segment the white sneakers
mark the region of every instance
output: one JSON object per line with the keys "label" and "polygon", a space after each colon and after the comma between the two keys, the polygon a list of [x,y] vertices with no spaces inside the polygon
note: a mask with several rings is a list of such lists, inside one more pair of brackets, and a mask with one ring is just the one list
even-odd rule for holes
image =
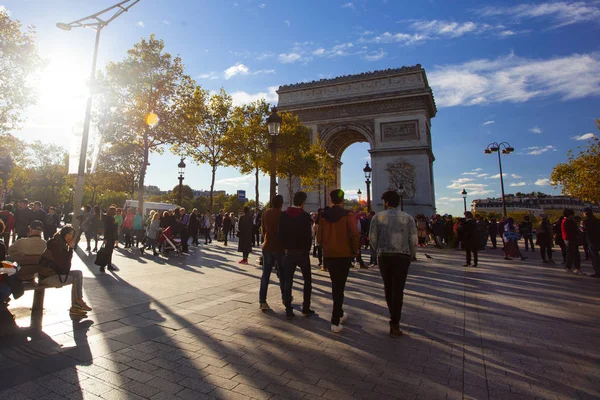
{"label": "white sneakers", "polygon": [[349,315],[346,312],[340,319],[340,323],[337,325],[331,325],[331,331],[334,333],[340,333],[344,328],[342,324],[346,321],[347,321]]}

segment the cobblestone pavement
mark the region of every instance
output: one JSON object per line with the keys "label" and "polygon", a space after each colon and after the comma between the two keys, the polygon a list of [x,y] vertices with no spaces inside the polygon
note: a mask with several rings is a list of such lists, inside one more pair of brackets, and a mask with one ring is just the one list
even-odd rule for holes
{"label": "cobblestone pavement", "polygon": [[[427,248],[428,259],[421,253],[410,269],[401,328],[407,335],[390,339],[381,279],[376,269],[352,270],[346,292],[347,328],[340,334],[330,333],[330,285],[328,276],[313,265],[313,306],[318,315],[285,320],[278,287],[272,283],[268,298],[274,312],[259,312],[257,303],[260,269],[255,265],[239,266],[234,242],[227,249],[220,244],[191,248],[191,256],[154,259],[118,250],[115,260],[121,271],[99,276],[91,258],[80,252],[74,267],[84,271],[85,298],[94,309],[87,319],[75,323],[68,318],[69,288],[46,290],[43,332],[28,330],[32,291],[11,304],[10,310],[18,315],[19,335],[0,339],[0,399],[284,399],[460,399],[600,399],[600,280],[566,273],[559,264],[551,267],[540,263],[536,252],[526,262],[504,261],[496,249],[481,254],[479,268],[464,268],[462,252]],[[296,273],[295,302],[302,298],[300,273]],[[590,263],[584,263],[584,271],[591,272]]]}

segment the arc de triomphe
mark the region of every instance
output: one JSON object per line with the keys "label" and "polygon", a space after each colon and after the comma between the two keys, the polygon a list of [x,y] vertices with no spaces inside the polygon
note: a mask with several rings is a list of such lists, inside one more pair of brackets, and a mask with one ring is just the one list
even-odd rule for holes
{"label": "arc de triomphe", "polygon": [[[432,150],[430,123],[437,111],[431,88],[428,83],[425,71],[420,65],[365,73],[311,82],[280,86],[277,92],[279,96],[278,105],[279,109],[297,114],[302,123],[312,130],[312,140],[321,139],[330,153],[337,168],[337,180],[327,184],[327,192],[341,186],[341,156],[346,148],[357,142],[369,142],[372,171],[372,206],[375,211],[383,210],[381,194],[388,189],[404,188],[404,210],[413,215],[420,213],[430,215],[435,212],[435,201],[433,171],[434,156]],[[317,193],[310,193],[306,205],[307,211],[315,211],[319,205]],[[283,195],[287,204],[288,182],[280,178],[278,192]],[[300,189],[298,182],[292,182],[295,191]]]}

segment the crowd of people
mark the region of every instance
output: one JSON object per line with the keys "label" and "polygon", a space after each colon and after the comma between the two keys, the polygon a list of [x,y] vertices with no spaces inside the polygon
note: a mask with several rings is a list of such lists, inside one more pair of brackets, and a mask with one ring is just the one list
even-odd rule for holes
{"label": "crowd of people", "polygon": [[581,276],[581,251],[582,249],[586,260],[591,260],[594,271],[593,277],[600,277],[600,260],[598,254],[600,247],[600,222],[595,216],[591,208],[584,208],[583,218],[570,209],[565,209],[562,216],[552,223],[547,214],[541,214],[538,221],[535,225],[530,215],[523,216],[520,222],[511,217],[505,217],[497,221],[495,217],[488,218],[466,211],[463,218],[455,218],[451,215],[434,215],[428,218],[421,213],[415,217],[418,232],[419,248],[431,243],[440,248],[452,248],[466,251],[466,266],[478,267],[478,252],[485,251],[490,243],[492,249],[497,249],[500,242],[504,259],[510,261],[514,259],[524,260],[528,258],[522,251],[519,242],[523,241],[524,252],[534,252],[538,246],[542,263],[555,264],[553,256],[553,247],[558,245],[562,258],[561,262],[567,271]]}
{"label": "crowd of people", "polygon": [[[283,211],[283,196],[275,195],[265,213],[245,207],[241,217],[222,211],[215,215],[195,209],[188,213],[183,207],[161,212],[153,210],[144,216],[141,209],[110,207],[105,212],[98,206],[85,206],[77,217],[80,228],[78,232],[69,225],[61,226],[60,214],[52,207],[45,210],[40,202],[18,201],[16,207],[9,203],[0,214],[0,262],[9,259],[18,263],[20,271],[4,263],[0,269],[0,313],[5,312],[11,294],[17,299],[23,292],[21,282],[37,277],[39,284],[50,287],[72,286],[70,314],[74,317],[85,317],[90,308],[83,299],[83,280],[81,271],[71,270],[71,258],[83,233],[88,254],[97,253],[96,262],[101,273],[117,269],[112,263],[112,251],[121,245],[130,252],[151,250],[154,257],[168,250],[159,238],[167,233],[178,241],[183,253],[189,253],[189,246],[209,245],[213,239],[227,245],[229,239],[238,238],[238,251],[243,254],[239,264],[248,264],[248,257],[254,247],[262,245],[262,274],[259,291],[259,308],[263,311],[272,310],[267,303],[268,284],[273,270],[277,274],[286,318],[294,318],[292,290],[295,271],[299,266],[303,279],[302,315],[310,316],[315,313],[311,308],[312,278],[310,254],[317,259],[320,269],[330,274],[333,303],[331,331],[340,333],[349,315],[343,311],[344,291],[350,268],[356,265],[363,269],[378,265],[383,280],[385,296],[390,313],[390,334],[394,337],[402,335],[399,326],[404,287],[410,263],[416,258],[417,248],[432,245],[442,248],[465,250],[465,267],[478,267],[479,252],[485,251],[489,243],[492,249],[502,248],[505,260],[526,259],[518,243],[524,240],[524,252],[539,250],[542,263],[554,264],[553,247],[559,246],[565,270],[581,276],[581,247],[595,272],[591,277],[600,277],[600,222],[589,207],[583,211],[583,219],[567,208],[558,220],[551,222],[545,213],[536,224],[527,214],[518,222],[512,218],[490,219],[466,211],[463,218],[435,215],[429,218],[421,214],[413,217],[397,209],[399,200],[397,192],[389,191],[382,195],[385,211],[378,213],[353,212],[343,208],[344,192],[338,188],[330,193],[331,206],[310,214],[303,210],[308,195],[300,191],[293,196],[293,205]],[[369,264],[362,260],[362,249],[369,251]]]}

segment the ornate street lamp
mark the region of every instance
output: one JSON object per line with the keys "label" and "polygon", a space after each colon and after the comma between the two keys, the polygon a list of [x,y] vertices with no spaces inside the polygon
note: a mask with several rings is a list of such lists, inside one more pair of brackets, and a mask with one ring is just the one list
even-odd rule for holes
{"label": "ornate street lamp", "polygon": [[464,211],[466,214],[467,210],[466,200],[467,198],[467,191],[463,188],[463,189],[461,193],[463,198],[464,204]]}
{"label": "ornate street lamp", "polygon": [[271,155],[270,178],[270,202],[276,195],[277,190],[276,171],[276,160],[277,138],[278,134],[279,136],[282,120],[282,119],[278,112],[276,107],[272,107],[271,112],[267,119],[268,131],[271,139],[270,144]]}
{"label": "ornate street lamp", "polygon": [[365,177],[366,181],[365,181],[367,189],[367,207],[369,214],[371,211],[371,203],[370,190],[371,178],[372,168],[370,167],[368,162],[367,162],[365,167],[363,170],[365,174]]}
{"label": "ornate street lamp", "polygon": [[503,214],[506,218],[507,213],[504,188],[502,167],[501,160],[501,153],[507,155],[511,153],[515,150],[509,143],[505,142],[497,143],[498,142],[493,142],[488,145],[484,151],[484,154],[498,153],[498,159],[500,174],[501,190],[502,196]]}
{"label": "ornate street lamp", "polygon": [[[88,95],[85,114],[81,145],[77,178],[74,197],[75,203],[73,209],[78,209],[82,206],[86,160],[92,104],[92,98],[95,82],[95,75],[100,35],[102,29],[115,19],[135,5],[140,0],[124,0],[110,7],[89,16],[67,23],[60,22],[55,25],[60,29],[66,31],[70,31],[74,28],[88,28],[96,31],[95,45],[94,48],[92,65],[89,82],[90,93]],[[75,229],[79,229],[79,220],[75,217],[74,222]],[[102,15],[115,10],[114,14],[107,18]]]}
{"label": "ornate street lamp", "polygon": [[362,199],[362,190],[361,192],[360,187],[357,192],[359,204],[359,206]]}
{"label": "ornate street lamp", "polygon": [[403,200],[405,192],[405,188],[402,183],[400,185],[398,188],[398,193],[400,196],[400,201],[401,211],[404,211],[403,206]]}
{"label": "ornate street lamp", "polygon": [[186,165],[184,162],[184,158],[181,158],[181,159],[178,165],[179,177],[178,175],[179,183],[178,204],[180,207],[182,203],[182,189],[183,185],[182,185],[184,178],[184,171],[186,167]]}

